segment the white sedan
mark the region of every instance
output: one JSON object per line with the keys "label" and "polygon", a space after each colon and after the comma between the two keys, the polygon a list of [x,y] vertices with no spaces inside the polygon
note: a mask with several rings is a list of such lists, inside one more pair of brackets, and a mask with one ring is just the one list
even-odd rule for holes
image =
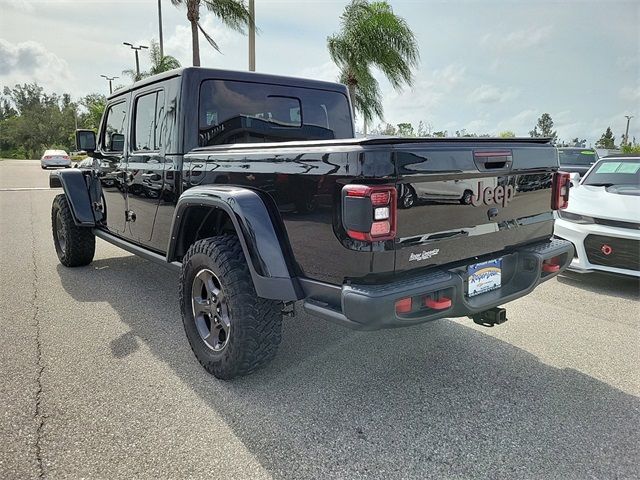
{"label": "white sedan", "polygon": [[575,256],[569,268],[580,272],[603,271],[640,277],[640,156],[626,156],[605,157],[596,162],[578,183],[577,175],[572,174],[572,186],[569,197],[569,205],[567,209],[558,211],[554,232],[555,236],[571,241],[575,248]]}
{"label": "white sedan", "polygon": [[69,168],[71,165],[71,161],[68,153],[63,150],[46,150],[41,158],[41,168],[45,169],[49,167],[62,167]]}

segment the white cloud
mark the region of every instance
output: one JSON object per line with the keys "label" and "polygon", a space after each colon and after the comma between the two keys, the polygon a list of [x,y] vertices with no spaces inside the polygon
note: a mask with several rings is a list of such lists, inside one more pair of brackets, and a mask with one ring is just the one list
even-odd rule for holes
{"label": "white cloud", "polygon": [[13,9],[24,12],[33,12],[34,8],[33,4],[27,0],[0,0],[0,10]]}
{"label": "white cloud", "polygon": [[32,41],[13,43],[0,38],[0,77],[9,77],[13,82],[32,81],[37,78],[39,83],[60,87],[65,86],[72,76],[67,62],[45,48],[42,44]]}
{"label": "white cloud", "polygon": [[304,78],[327,81],[331,82],[335,82],[339,75],[339,69],[334,63],[334,62],[330,60],[319,65],[314,65],[301,70],[294,75]]}
{"label": "white cloud", "polygon": [[638,109],[638,104],[640,101],[640,85],[633,87],[628,86],[622,87],[619,93],[621,99],[633,103]]}
{"label": "white cloud", "polygon": [[528,132],[533,129],[540,113],[534,109],[525,109],[512,116],[500,121],[496,125],[496,129],[495,133],[499,133],[500,131],[509,130],[514,132],[519,136],[528,136]]}
{"label": "white cloud", "polygon": [[544,25],[546,26],[531,27],[510,32],[506,34],[490,33],[484,35],[481,39],[481,44],[490,49],[500,53],[504,53],[515,52],[539,46],[545,43],[550,39],[553,29],[551,25]]}
{"label": "white cloud", "polygon": [[[199,41],[201,65],[211,67],[222,68],[239,68],[233,64],[229,67],[229,60],[236,60],[233,56],[229,57],[237,45],[244,37],[240,34],[223,27],[212,14],[208,14],[203,10],[201,14],[201,24],[203,28],[215,41],[222,52],[217,52],[207,41],[205,37],[199,32]],[[164,38],[164,47],[165,53],[173,56],[178,59],[183,66],[188,66],[192,64],[192,49],[191,28],[186,19],[186,12],[184,23],[176,25],[172,33]]]}
{"label": "white cloud", "polygon": [[501,88],[491,85],[484,84],[473,90],[468,96],[469,101],[475,103],[485,103],[483,104],[501,103],[516,98],[520,92],[516,89],[511,87]]}
{"label": "white cloud", "polygon": [[463,65],[450,64],[443,68],[436,70],[429,74],[418,72],[415,79],[413,87],[400,92],[393,90],[390,86],[383,93],[385,111],[397,113],[403,112],[399,116],[414,117],[416,112],[423,117],[442,102],[444,98],[463,82],[466,69]]}

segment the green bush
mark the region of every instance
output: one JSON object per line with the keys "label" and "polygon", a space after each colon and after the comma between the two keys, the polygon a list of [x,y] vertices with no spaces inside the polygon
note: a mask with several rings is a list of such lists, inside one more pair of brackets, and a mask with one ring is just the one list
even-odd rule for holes
{"label": "green bush", "polygon": [[624,153],[636,154],[640,154],[640,144],[637,144],[631,145],[626,144],[621,146],[621,152]]}

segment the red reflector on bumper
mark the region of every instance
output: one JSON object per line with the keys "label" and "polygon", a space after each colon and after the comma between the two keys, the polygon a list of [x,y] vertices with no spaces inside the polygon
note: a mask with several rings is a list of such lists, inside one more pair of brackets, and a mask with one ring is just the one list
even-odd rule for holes
{"label": "red reflector on bumper", "polygon": [[543,261],[542,269],[544,272],[551,273],[558,272],[560,269],[560,264],[561,262],[560,257],[554,257]]}
{"label": "red reflector on bumper", "polygon": [[412,299],[411,297],[407,297],[399,300],[395,302],[395,307],[396,313],[409,313],[412,309]]}
{"label": "red reflector on bumper", "polygon": [[443,310],[451,307],[452,303],[451,299],[446,297],[442,297],[438,300],[430,298],[425,298],[425,305],[430,308],[436,310]]}

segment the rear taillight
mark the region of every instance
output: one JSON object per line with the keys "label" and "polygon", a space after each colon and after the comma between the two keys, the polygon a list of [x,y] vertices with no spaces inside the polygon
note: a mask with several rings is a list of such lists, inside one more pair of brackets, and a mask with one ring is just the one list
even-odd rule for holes
{"label": "rear taillight", "polygon": [[44,158],[45,159],[47,160],[53,158],[49,155],[45,155]]}
{"label": "rear taillight", "polygon": [[374,186],[351,184],[342,188],[342,214],[343,224],[349,237],[356,240],[365,241],[381,241],[394,239],[396,233],[397,195],[395,186]]}
{"label": "rear taillight", "polygon": [[68,155],[64,155],[62,158],[65,160],[69,160],[69,156]]}
{"label": "rear taillight", "polygon": [[560,210],[568,208],[570,185],[570,174],[565,172],[556,172],[553,174],[552,185],[552,191],[551,210]]}

